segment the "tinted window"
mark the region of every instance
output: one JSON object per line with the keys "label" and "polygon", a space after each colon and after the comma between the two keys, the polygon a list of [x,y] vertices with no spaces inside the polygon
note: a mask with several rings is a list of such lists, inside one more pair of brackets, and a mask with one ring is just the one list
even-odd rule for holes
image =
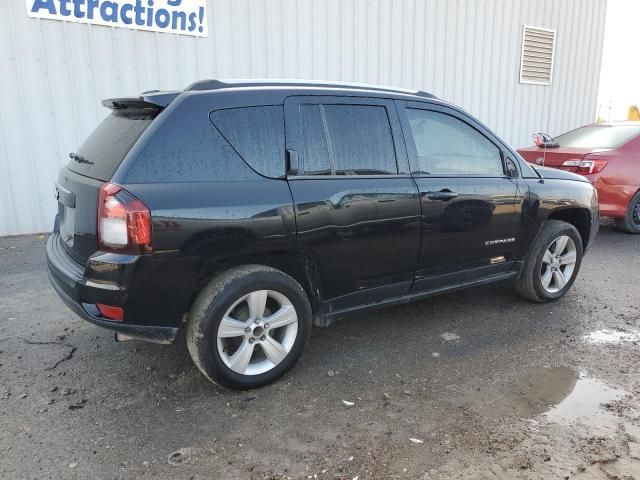
{"label": "tinted window", "polygon": [[634,137],[640,134],[640,125],[589,125],[566,133],[555,138],[556,142],[562,147],[581,148],[585,148],[594,149],[598,148],[607,149],[615,148],[630,140]]}
{"label": "tinted window", "polygon": [[285,146],[283,106],[260,106],[221,110],[211,113],[211,120],[227,140],[245,161],[255,170],[263,175],[274,178],[280,177],[285,174],[285,159],[284,154]]}
{"label": "tinted window", "polygon": [[452,116],[438,112],[416,109],[407,109],[406,112],[415,146],[416,153],[412,168],[416,172],[424,174],[445,175],[466,175],[503,176],[504,172],[500,152],[497,146],[476,130],[464,122]]}
{"label": "tinted window", "polygon": [[244,180],[258,177],[236,153],[206,117],[194,115],[184,116],[179,115],[166,118],[136,157],[126,173],[125,178],[127,183],[143,183],[196,182],[230,180]]}
{"label": "tinted window", "polygon": [[390,174],[397,173],[397,168],[394,148],[390,125],[385,107],[379,106],[345,105],[323,105],[329,140],[329,150],[335,169],[335,173],[341,175]]}
{"label": "tinted window", "polygon": [[300,105],[300,112],[303,144],[301,153],[301,173],[307,175],[326,175],[331,174],[331,168],[327,144],[324,127],[319,105]]}
{"label": "tinted window", "polygon": [[153,120],[155,113],[151,113],[147,110],[124,109],[114,111],[102,122],[76,151],[76,160],[71,160],[68,165],[69,169],[83,175],[106,181],[110,180],[124,158]]}

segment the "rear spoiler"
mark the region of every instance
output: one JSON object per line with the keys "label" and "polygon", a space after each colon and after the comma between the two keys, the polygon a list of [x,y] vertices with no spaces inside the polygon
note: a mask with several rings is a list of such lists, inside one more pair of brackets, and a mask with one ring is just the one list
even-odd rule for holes
{"label": "rear spoiler", "polygon": [[144,109],[161,110],[168,106],[181,92],[171,92],[152,91],[148,92],[144,92],[140,97],[120,98],[107,99],[102,102],[103,106],[112,110],[131,109]]}

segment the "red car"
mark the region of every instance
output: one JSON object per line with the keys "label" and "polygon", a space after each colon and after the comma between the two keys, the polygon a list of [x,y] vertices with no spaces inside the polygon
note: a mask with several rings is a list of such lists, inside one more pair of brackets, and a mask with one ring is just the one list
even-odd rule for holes
{"label": "red car", "polygon": [[598,191],[601,215],[614,218],[619,228],[630,233],[640,233],[640,122],[622,122],[618,123],[594,124],[581,127],[563,134],[554,139],[545,134],[534,134],[536,146],[517,150],[530,164],[560,169],[580,174],[589,179]]}

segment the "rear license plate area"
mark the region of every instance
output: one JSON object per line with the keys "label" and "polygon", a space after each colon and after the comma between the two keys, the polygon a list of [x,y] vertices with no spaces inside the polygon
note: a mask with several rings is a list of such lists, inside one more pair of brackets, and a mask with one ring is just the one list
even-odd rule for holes
{"label": "rear license plate area", "polygon": [[72,247],[73,243],[75,228],[74,222],[75,218],[75,208],[71,208],[63,205],[59,203],[59,222],[60,234],[62,239],[68,246]]}
{"label": "rear license plate area", "polygon": [[60,235],[62,239],[69,247],[73,246],[75,230],[75,194],[56,183],[56,196],[58,200],[58,214]]}

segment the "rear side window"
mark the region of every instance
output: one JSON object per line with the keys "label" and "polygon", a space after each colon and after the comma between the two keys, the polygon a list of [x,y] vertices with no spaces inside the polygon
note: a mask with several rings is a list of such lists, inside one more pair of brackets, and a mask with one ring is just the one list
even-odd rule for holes
{"label": "rear side window", "polygon": [[344,175],[377,175],[398,174],[392,134],[386,108],[382,106],[337,104],[335,105],[300,105],[303,146],[302,151],[302,174],[309,175],[327,174]]}
{"label": "rear side window", "polygon": [[124,158],[143,133],[149,126],[157,113],[148,110],[124,109],[114,111],[106,118],[102,122],[76,151],[68,165],[68,169],[83,175],[105,181],[110,180]]}
{"label": "rear side window", "polygon": [[215,126],[229,143],[248,164],[256,171],[262,175],[273,178],[285,176],[285,140],[283,106],[259,106],[220,110],[213,112],[210,117]]}
{"label": "rear side window", "polygon": [[408,108],[406,113],[415,147],[415,158],[412,167],[413,173],[439,175],[459,175],[504,176],[504,171],[500,151],[498,147],[486,137],[466,123],[450,115],[433,111]]}
{"label": "rear side window", "polygon": [[236,153],[209,120],[206,115],[173,115],[165,118],[137,155],[125,175],[125,182],[130,183],[151,183],[198,182],[253,179],[257,176]]}

